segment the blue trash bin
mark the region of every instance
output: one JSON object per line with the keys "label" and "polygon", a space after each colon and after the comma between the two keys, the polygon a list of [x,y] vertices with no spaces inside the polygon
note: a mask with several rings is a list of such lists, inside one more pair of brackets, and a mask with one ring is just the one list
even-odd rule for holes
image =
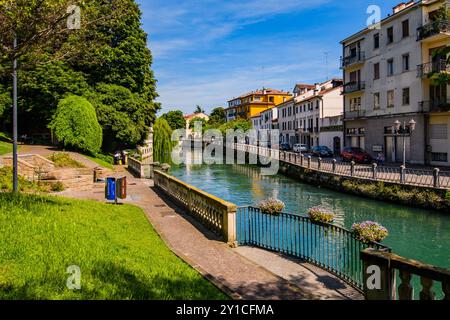
{"label": "blue trash bin", "polygon": [[116,200],[116,179],[114,178],[107,178],[106,181],[106,195],[105,195],[107,200],[114,201]]}

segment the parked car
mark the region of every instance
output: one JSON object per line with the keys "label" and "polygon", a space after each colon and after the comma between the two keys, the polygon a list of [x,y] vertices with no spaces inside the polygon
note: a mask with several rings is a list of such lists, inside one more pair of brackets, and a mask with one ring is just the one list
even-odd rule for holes
{"label": "parked car", "polygon": [[291,151],[292,149],[289,143],[281,143],[280,146],[280,150],[283,151]]}
{"label": "parked car", "polygon": [[293,151],[297,153],[303,153],[308,152],[308,148],[307,145],[303,144],[295,144],[293,147]]}
{"label": "parked car", "polygon": [[319,157],[332,157],[334,154],[332,150],[325,146],[315,146],[311,151],[312,155]]}
{"label": "parked car", "polygon": [[346,148],[342,151],[341,156],[343,161],[353,161],[357,163],[370,163],[374,160],[373,159],[371,155],[361,148],[353,147],[350,147]]}

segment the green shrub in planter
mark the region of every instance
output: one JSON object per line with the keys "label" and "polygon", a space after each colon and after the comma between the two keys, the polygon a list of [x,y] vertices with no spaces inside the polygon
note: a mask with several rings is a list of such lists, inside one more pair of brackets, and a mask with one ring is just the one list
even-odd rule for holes
{"label": "green shrub in planter", "polygon": [[382,242],[389,234],[387,229],[381,225],[375,222],[371,221],[364,221],[366,222],[352,224],[352,231],[355,235],[358,240],[365,243],[378,242]]}
{"label": "green shrub in planter", "polygon": [[258,204],[258,208],[260,209],[262,213],[272,215],[276,215],[281,214],[285,207],[285,205],[282,201],[275,199],[268,199],[262,201]]}
{"label": "green shrub in planter", "polygon": [[319,207],[313,207],[308,210],[308,215],[310,219],[313,223],[331,223],[333,222],[335,218],[335,214],[331,211],[325,208]]}

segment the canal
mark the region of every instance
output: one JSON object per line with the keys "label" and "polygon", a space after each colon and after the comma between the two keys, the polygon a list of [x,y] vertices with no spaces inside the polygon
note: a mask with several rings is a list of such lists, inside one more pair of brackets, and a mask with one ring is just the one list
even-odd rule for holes
{"label": "canal", "polygon": [[188,165],[171,168],[171,174],[180,179],[207,192],[239,206],[254,205],[260,201],[271,197],[281,199],[286,205],[285,212],[297,214],[305,214],[309,208],[319,205],[332,209],[337,215],[336,224],[350,229],[353,223],[368,220],[376,221],[388,228],[390,235],[383,243],[392,248],[395,253],[405,257],[445,268],[450,268],[450,215],[437,212],[396,205],[349,195],[306,184],[282,175],[268,176],[260,176],[258,167],[243,165]]}

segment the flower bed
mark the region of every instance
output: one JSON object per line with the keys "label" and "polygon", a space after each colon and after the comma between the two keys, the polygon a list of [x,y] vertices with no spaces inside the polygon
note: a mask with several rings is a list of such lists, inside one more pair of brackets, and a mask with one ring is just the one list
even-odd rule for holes
{"label": "flower bed", "polygon": [[262,213],[272,215],[276,215],[281,214],[285,207],[285,205],[282,201],[275,199],[267,199],[269,200],[264,200],[259,203],[258,206]]}
{"label": "flower bed", "polygon": [[353,224],[352,229],[357,239],[365,243],[376,242],[382,242],[389,234],[387,229],[378,223],[371,221],[365,221],[365,222]]}
{"label": "flower bed", "polygon": [[308,210],[308,215],[310,219],[313,223],[331,223],[333,222],[335,218],[335,214],[331,211],[325,208],[321,207],[313,207]]}

